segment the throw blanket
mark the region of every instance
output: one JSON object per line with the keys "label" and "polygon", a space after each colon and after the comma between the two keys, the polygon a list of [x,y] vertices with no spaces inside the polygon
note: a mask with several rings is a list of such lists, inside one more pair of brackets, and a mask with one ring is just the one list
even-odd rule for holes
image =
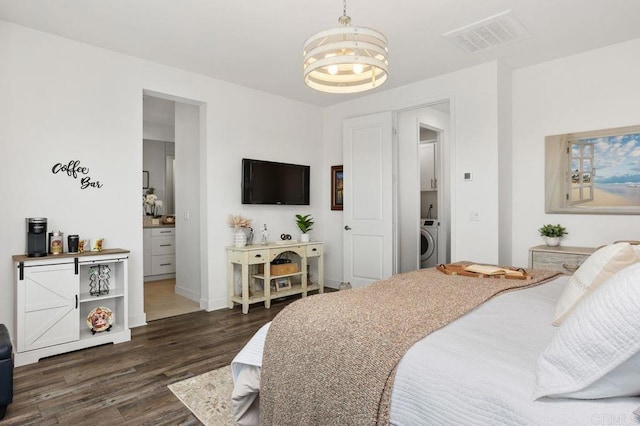
{"label": "throw blanket", "polygon": [[538,285],[558,275],[555,271],[532,270],[532,280],[515,280],[450,276],[431,268],[398,275],[363,288],[320,295],[302,299],[286,307],[273,321],[266,339],[263,357],[260,398],[262,425],[363,425],[388,424],[390,397],[396,368],[403,355],[414,343],[493,297],[506,291]]}

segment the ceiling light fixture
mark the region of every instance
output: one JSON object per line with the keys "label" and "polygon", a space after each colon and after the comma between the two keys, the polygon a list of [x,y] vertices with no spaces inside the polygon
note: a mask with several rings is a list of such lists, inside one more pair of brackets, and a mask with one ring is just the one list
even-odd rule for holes
{"label": "ceiling light fixture", "polygon": [[338,19],[341,26],[322,31],[312,36],[305,41],[303,54],[304,80],[309,87],[319,91],[331,93],[356,93],[372,89],[380,86],[388,79],[388,54],[387,39],[381,32],[368,28],[350,26],[351,19],[346,13],[346,0],[343,0],[343,16]]}

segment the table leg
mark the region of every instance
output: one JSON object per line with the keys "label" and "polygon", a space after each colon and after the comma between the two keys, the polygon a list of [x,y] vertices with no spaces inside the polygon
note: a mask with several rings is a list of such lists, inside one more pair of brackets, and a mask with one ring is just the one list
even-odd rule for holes
{"label": "table leg", "polygon": [[301,283],[302,297],[306,297],[307,295],[307,285],[308,281],[307,270],[307,259],[306,255],[302,256],[301,257],[301,269],[303,273],[302,272],[301,279]]}
{"label": "table leg", "polygon": [[242,308],[243,314],[247,314],[249,309],[249,267],[246,263],[242,263]]}
{"label": "table leg", "polygon": [[264,288],[264,294],[265,298],[264,305],[266,309],[270,309],[271,299],[271,293],[270,295],[271,288],[270,283],[271,285],[270,268],[270,263],[265,263],[264,268],[264,280],[263,284]]}
{"label": "table leg", "polygon": [[234,265],[232,262],[228,262],[227,270],[227,274],[228,300],[228,305],[229,309],[233,309],[234,305],[232,298],[234,295]]}
{"label": "table leg", "polygon": [[317,258],[318,272],[318,276],[319,292],[320,294],[324,293],[324,273],[323,260],[323,256],[322,254]]}

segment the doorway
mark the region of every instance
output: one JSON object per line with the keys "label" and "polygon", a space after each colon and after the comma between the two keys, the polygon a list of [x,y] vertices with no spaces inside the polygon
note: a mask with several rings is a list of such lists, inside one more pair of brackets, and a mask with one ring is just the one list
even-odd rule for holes
{"label": "doorway", "polygon": [[148,204],[143,204],[144,306],[146,316],[149,321],[201,310],[200,249],[200,199],[192,197],[192,192],[199,193],[200,183],[199,162],[201,139],[199,106],[166,95],[144,91],[143,97],[143,199],[149,200],[149,190],[155,195],[154,202],[160,201],[160,207],[153,208],[150,216]]}
{"label": "doorway", "polygon": [[398,180],[397,192],[398,206],[397,224],[398,234],[398,272],[407,272],[440,263],[450,263],[451,195],[451,186],[449,181],[450,169],[449,161],[451,149],[450,132],[450,100],[399,111],[396,116],[396,123],[398,131],[398,164],[397,168]]}

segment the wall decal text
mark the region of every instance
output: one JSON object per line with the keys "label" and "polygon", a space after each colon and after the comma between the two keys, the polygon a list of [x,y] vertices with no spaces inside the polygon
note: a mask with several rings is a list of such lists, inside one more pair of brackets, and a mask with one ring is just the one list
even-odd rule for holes
{"label": "wall decal text", "polygon": [[102,188],[103,184],[98,181],[93,181],[89,175],[88,177],[89,168],[81,165],[79,160],[70,160],[67,164],[57,163],[53,166],[51,170],[53,174],[64,173],[68,176],[77,179],[80,177],[80,189],[95,188]]}

